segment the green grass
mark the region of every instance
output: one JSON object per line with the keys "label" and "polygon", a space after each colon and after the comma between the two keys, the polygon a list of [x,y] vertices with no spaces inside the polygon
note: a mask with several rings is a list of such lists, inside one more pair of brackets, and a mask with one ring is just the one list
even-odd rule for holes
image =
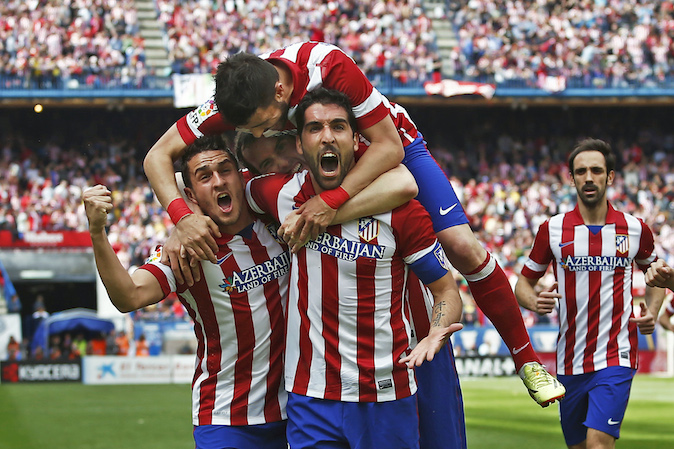
{"label": "green grass", "polygon": [[[115,449],[119,448],[168,449],[193,448],[189,385],[90,386],[78,384],[2,384],[0,388],[0,449]],[[550,449],[566,447],[561,434],[556,404],[542,410],[527,395],[518,378],[480,378],[462,380],[466,410],[469,449],[501,449],[531,447]],[[622,429],[622,436],[617,445],[618,449],[674,448],[674,433],[670,424],[674,414],[674,380],[640,375],[635,379],[630,402]]]}

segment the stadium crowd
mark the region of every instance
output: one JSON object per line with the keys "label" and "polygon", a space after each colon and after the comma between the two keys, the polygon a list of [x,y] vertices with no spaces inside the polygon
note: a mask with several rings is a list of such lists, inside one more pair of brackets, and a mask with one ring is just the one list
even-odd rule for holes
{"label": "stadium crowd", "polygon": [[229,1],[215,4],[196,0],[185,1],[159,0],[160,20],[165,23],[169,42],[169,55],[174,73],[212,73],[221,59],[240,51],[261,54],[297,42],[312,40],[332,43],[347,51],[370,78],[375,80],[386,75],[394,76],[401,82],[424,81],[432,72],[436,54],[433,50],[435,37],[432,31],[430,19],[424,14],[420,0],[386,1],[378,0],[334,2],[267,0],[244,2]]}
{"label": "stadium crowd", "polygon": [[35,0],[24,1],[12,0],[0,2],[0,74],[5,88],[95,88],[119,85],[126,87],[138,86],[146,72],[144,44],[139,32],[137,13],[133,0],[79,0],[61,1]]}
{"label": "stadium crowd", "polygon": [[[500,83],[515,81],[533,86],[538,85],[542,77],[553,76],[565,78],[566,86],[611,87],[649,86],[671,81],[674,68],[674,1],[586,0],[560,3],[551,1],[460,0],[449,2],[446,16],[432,19],[447,20],[453,25],[458,42],[453,54],[455,78]],[[212,73],[221,59],[242,50],[258,54],[299,41],[315,40],[333,43],[348,51],[372,80],[394,79],[402,83],[422,82],[436,76],[440,67],[431,18],[424,13],[421,0],[388,1],[380,0],[333,2],[274,0],[241,1],[157,0],[159,22],[164,23],[171,73]],[[130,0],[73,0],[65,2],[38,0],[23,2],[13,0],[0,4],[0,75],[5,75],[6,87],[58,88],[64,86],[141,86],[146,75],[154,73],[145,63],[145,52],[134,2]]]}
{"label": "stadium crowd", "polygon": [[567,86],[600,88],[615,87],[651,86],[667,80],[671,83],[674,72],[674,1],[585,0],[564,2],[533,0],[514,1],[502,0],[460,0],[450,2],[452,22],[457,32],[459,46],[454,56],[455,70],[459,78],[501,83],[513,80],[524,80],[535,83],[544,75],[565,77]]}
{"label": "stadium crowd", "polygon": [[[143,147],[112,139],[78,148],[57,144],[58,138],[40,144],[23,141],[6,141],[0,145],[0,229],[9,229],[19,238],[27,231],[52,230],[86,231],[86,221],[81,201],[82,189],[101,183],[113,189],[115,222],[108,231],[113,245],[124,265],[131,267],[141,265],[153,246],[165,240],[172,226],[170,220],[157,201],[140,170],[142,154],[136,148]],[[572,137],[521,138],[507,132],[507,127],[495,131],[485,122],[482,129],[465,135],[448,144],[432,135],[441,132],[434,128],[429,129],[429,141],[439,143],[430,150],[450,178],[463,204],[478,238],[499,261],[514,283],[538,227],[548,216],[571,209],[574,204],[574,191],[568,180],[565,157],[572,144]],[[620,155],[617,180],[609,190],[609,200],[623,210],[643,218],[657,235],[657,253],[670,263],[674,263],[674,229],[672,225],[674,194],[674,134],[644,129],[631,140],[620,140],[615,143],[616,152]],[[187,319],[176,298],[168,298],[165,304],[136,313],[135,319]],[[464,280],[456,273],[466,302],[464,318],[467,323],[485,322],[476,308]],[[539,321],[539,316],[526,313],[529,326]]]}

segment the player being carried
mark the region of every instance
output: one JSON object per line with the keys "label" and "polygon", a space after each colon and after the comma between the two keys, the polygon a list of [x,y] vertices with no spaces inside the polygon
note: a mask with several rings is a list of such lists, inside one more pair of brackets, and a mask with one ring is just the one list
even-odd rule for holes
{"label": "player being carried", "polygon": [[316,237],[329,223],[337,208],[382,173],[403,162],[414,176],[419,188],[418,199],[430,214],[436,234],[451,263],[466,278],[477,304],[498,330],[509,350],[519,373],[533,398],[544,407],[562,397],[566,391],[542,366],[532,346],[507,277],[494,258],[483,248],[470,229],[466,215],[448,179],[429,153],[422,136],[404,108],[391,102],[376,90],[350,57],[337,47],[325,43],[308,42],[295,44],[260,57],[244,53],[231,56],[218,67],[215,96],[172,126],[149,151],[144,162],[145,171],[161,203],[165,206],[177,228],[180,240],[193,257],[214,261],[215,239],[218,235],[217,227],[205,217],[192,214],[181,198],[173,177],[173,162],[190,142],[203,134],[214,134],[237,128],[246,130],[257,137],[288,128],[288,119],[293,120],[296,106],[306,93],[320,86],[344,92],[349,98],[358,121],[359,129],[368,147],[340,187],[322,192],[302,206],[296,227],[290,228],[286,238],[291,246],[309,236]]}

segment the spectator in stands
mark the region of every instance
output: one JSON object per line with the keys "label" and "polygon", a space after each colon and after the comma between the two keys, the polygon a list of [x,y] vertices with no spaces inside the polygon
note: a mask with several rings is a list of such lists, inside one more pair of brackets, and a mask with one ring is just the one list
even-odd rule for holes
{"label": "spectator in stands", "polygon": [[135,355],[138,357],[145,357],[150,355],[149,348],[146,338],[144,334],[141,334],[135,344]]}
{"label": "spectator in stands", "polygon": [[7,349],[7,360],[13,361],[21,359],[21,346],[19,341],[17,341],[15,337],[11,335],[7,344],[6,351]]}
{"label": "spectator in stands", "polygon": [[115,343],[117,350],[115,354],[117,355],[124,356],[128,355],[130,344],[127,336],[125,331],[120,331],[115,339]]}

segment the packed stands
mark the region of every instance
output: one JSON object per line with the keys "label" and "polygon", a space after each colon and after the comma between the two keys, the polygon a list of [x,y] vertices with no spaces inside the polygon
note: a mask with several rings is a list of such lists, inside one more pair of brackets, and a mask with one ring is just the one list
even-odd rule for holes
{"label": "packed stands", "polygon": [[455,59],[455,70],[459,78],[502,83],[510,81],[524,81],[534,86],[541,77],[560,76],[565,78],[567,87],[620,88],[639,86],[655,86],[664,82],[671,85],[674,81],[674,3],[669,1],[589,0],[565,2],[530,0],[517,1],[497,0],[460,0],[449,2],[460,47]]}

